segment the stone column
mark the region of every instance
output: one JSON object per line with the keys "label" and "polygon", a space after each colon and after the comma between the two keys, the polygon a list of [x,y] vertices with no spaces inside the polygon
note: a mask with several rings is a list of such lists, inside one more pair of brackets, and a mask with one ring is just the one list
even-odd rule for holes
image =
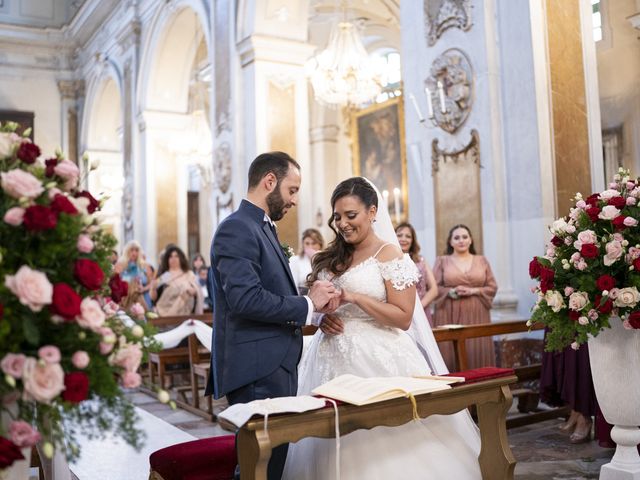
{"label": "stone column", "polygon": [[78,145],[79,131],[79,112],[82,111],[82,103],[84,96],[84,82],[80,80],[59,80],[57,83],[60,94],[61,104],[61,147],[67,158],[79,165]]}

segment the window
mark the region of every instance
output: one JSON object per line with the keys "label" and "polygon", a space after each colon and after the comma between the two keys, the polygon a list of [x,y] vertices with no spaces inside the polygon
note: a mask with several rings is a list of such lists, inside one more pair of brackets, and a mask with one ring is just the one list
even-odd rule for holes
{"label": "window", "polygon": [[381,73],[381,78],[382,92],[375,98],[375,103],[382,103],[391,98],[397,97],[401,95],[401,72],[400,53],[393,51],[382,54],[375,55],[374,60],[376,64],[377,71]]}
{"label": "window", "polygon": [[597,42],[601,41],[603,37],[602,25],[601,2],[600,0],[591,0],[592,6],[592,17],[593,33],[594,41]]}

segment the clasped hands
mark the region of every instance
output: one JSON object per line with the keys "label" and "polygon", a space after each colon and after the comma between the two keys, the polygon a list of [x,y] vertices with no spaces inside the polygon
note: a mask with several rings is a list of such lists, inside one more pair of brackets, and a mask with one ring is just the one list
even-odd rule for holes
{"label": "clasped hands", "polygon": [[325,314],[320,324],[320,328],[325,334],[336,335],[343,333],[343,322],[337,317],[331,314],[343,303],[348,303],[347,292],[337,289],[331,282],[324,280],[317,280],[311,287],[309,291],[309,295],[317,312]]}

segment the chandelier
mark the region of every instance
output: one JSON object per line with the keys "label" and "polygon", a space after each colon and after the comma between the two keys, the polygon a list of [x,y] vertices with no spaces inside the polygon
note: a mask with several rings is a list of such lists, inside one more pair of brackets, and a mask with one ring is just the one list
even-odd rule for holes
{"label": "chandelier", "polygon": [[[353,23],[349,22],[345,19],[333,26],[326,49],[310,59],[307,65],[316,100],[323,104],[336,106],[341,105],[360,105],[368,102],[375,98],[381,91],[381,82],[380,75],[376,68],[376,64],[368,55],[363,45],[356,27]],[[346,17],[345,9],[342,14]]]}

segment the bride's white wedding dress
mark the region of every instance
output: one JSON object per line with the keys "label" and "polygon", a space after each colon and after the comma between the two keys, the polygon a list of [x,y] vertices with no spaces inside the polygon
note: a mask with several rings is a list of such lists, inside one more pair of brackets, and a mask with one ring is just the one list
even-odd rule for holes
{"label": "bride's white wedding dress", "polygon": [[[436,415],[398,427],[377,427],[371,430],[358,430],[341,438],[340,455],[341,480],[377,480],[401,479],[439,480],[450,479],[461,480],[481,478],[478,458],[480,447],[479,433],[464,411],[456,415],[444,416]],[[336,336],[328,336],[319,331],[313,337],[299,367],[299,395],[307,395],[316,387],[342,374],[352,374],[364,377],[379,376],[408,376],[430,373],[427,363],[411,337],[400,329],[382,326],[356,305],[346,303],[335,312],[344,321],[344,333]],[[418,278],[418,271],[410,257],[406,255],[402,258],[382,263],[373,256],[348,270],[333,281],[337,287],[370,296],[380,301],[387,301],[384,280],[390,280],[396,289],[401,290],[415,283]],[[336,450],[335,439],[306,438],[290,446],[283,478],[289,480],[328,480],[336,478],[335,459]]]}

